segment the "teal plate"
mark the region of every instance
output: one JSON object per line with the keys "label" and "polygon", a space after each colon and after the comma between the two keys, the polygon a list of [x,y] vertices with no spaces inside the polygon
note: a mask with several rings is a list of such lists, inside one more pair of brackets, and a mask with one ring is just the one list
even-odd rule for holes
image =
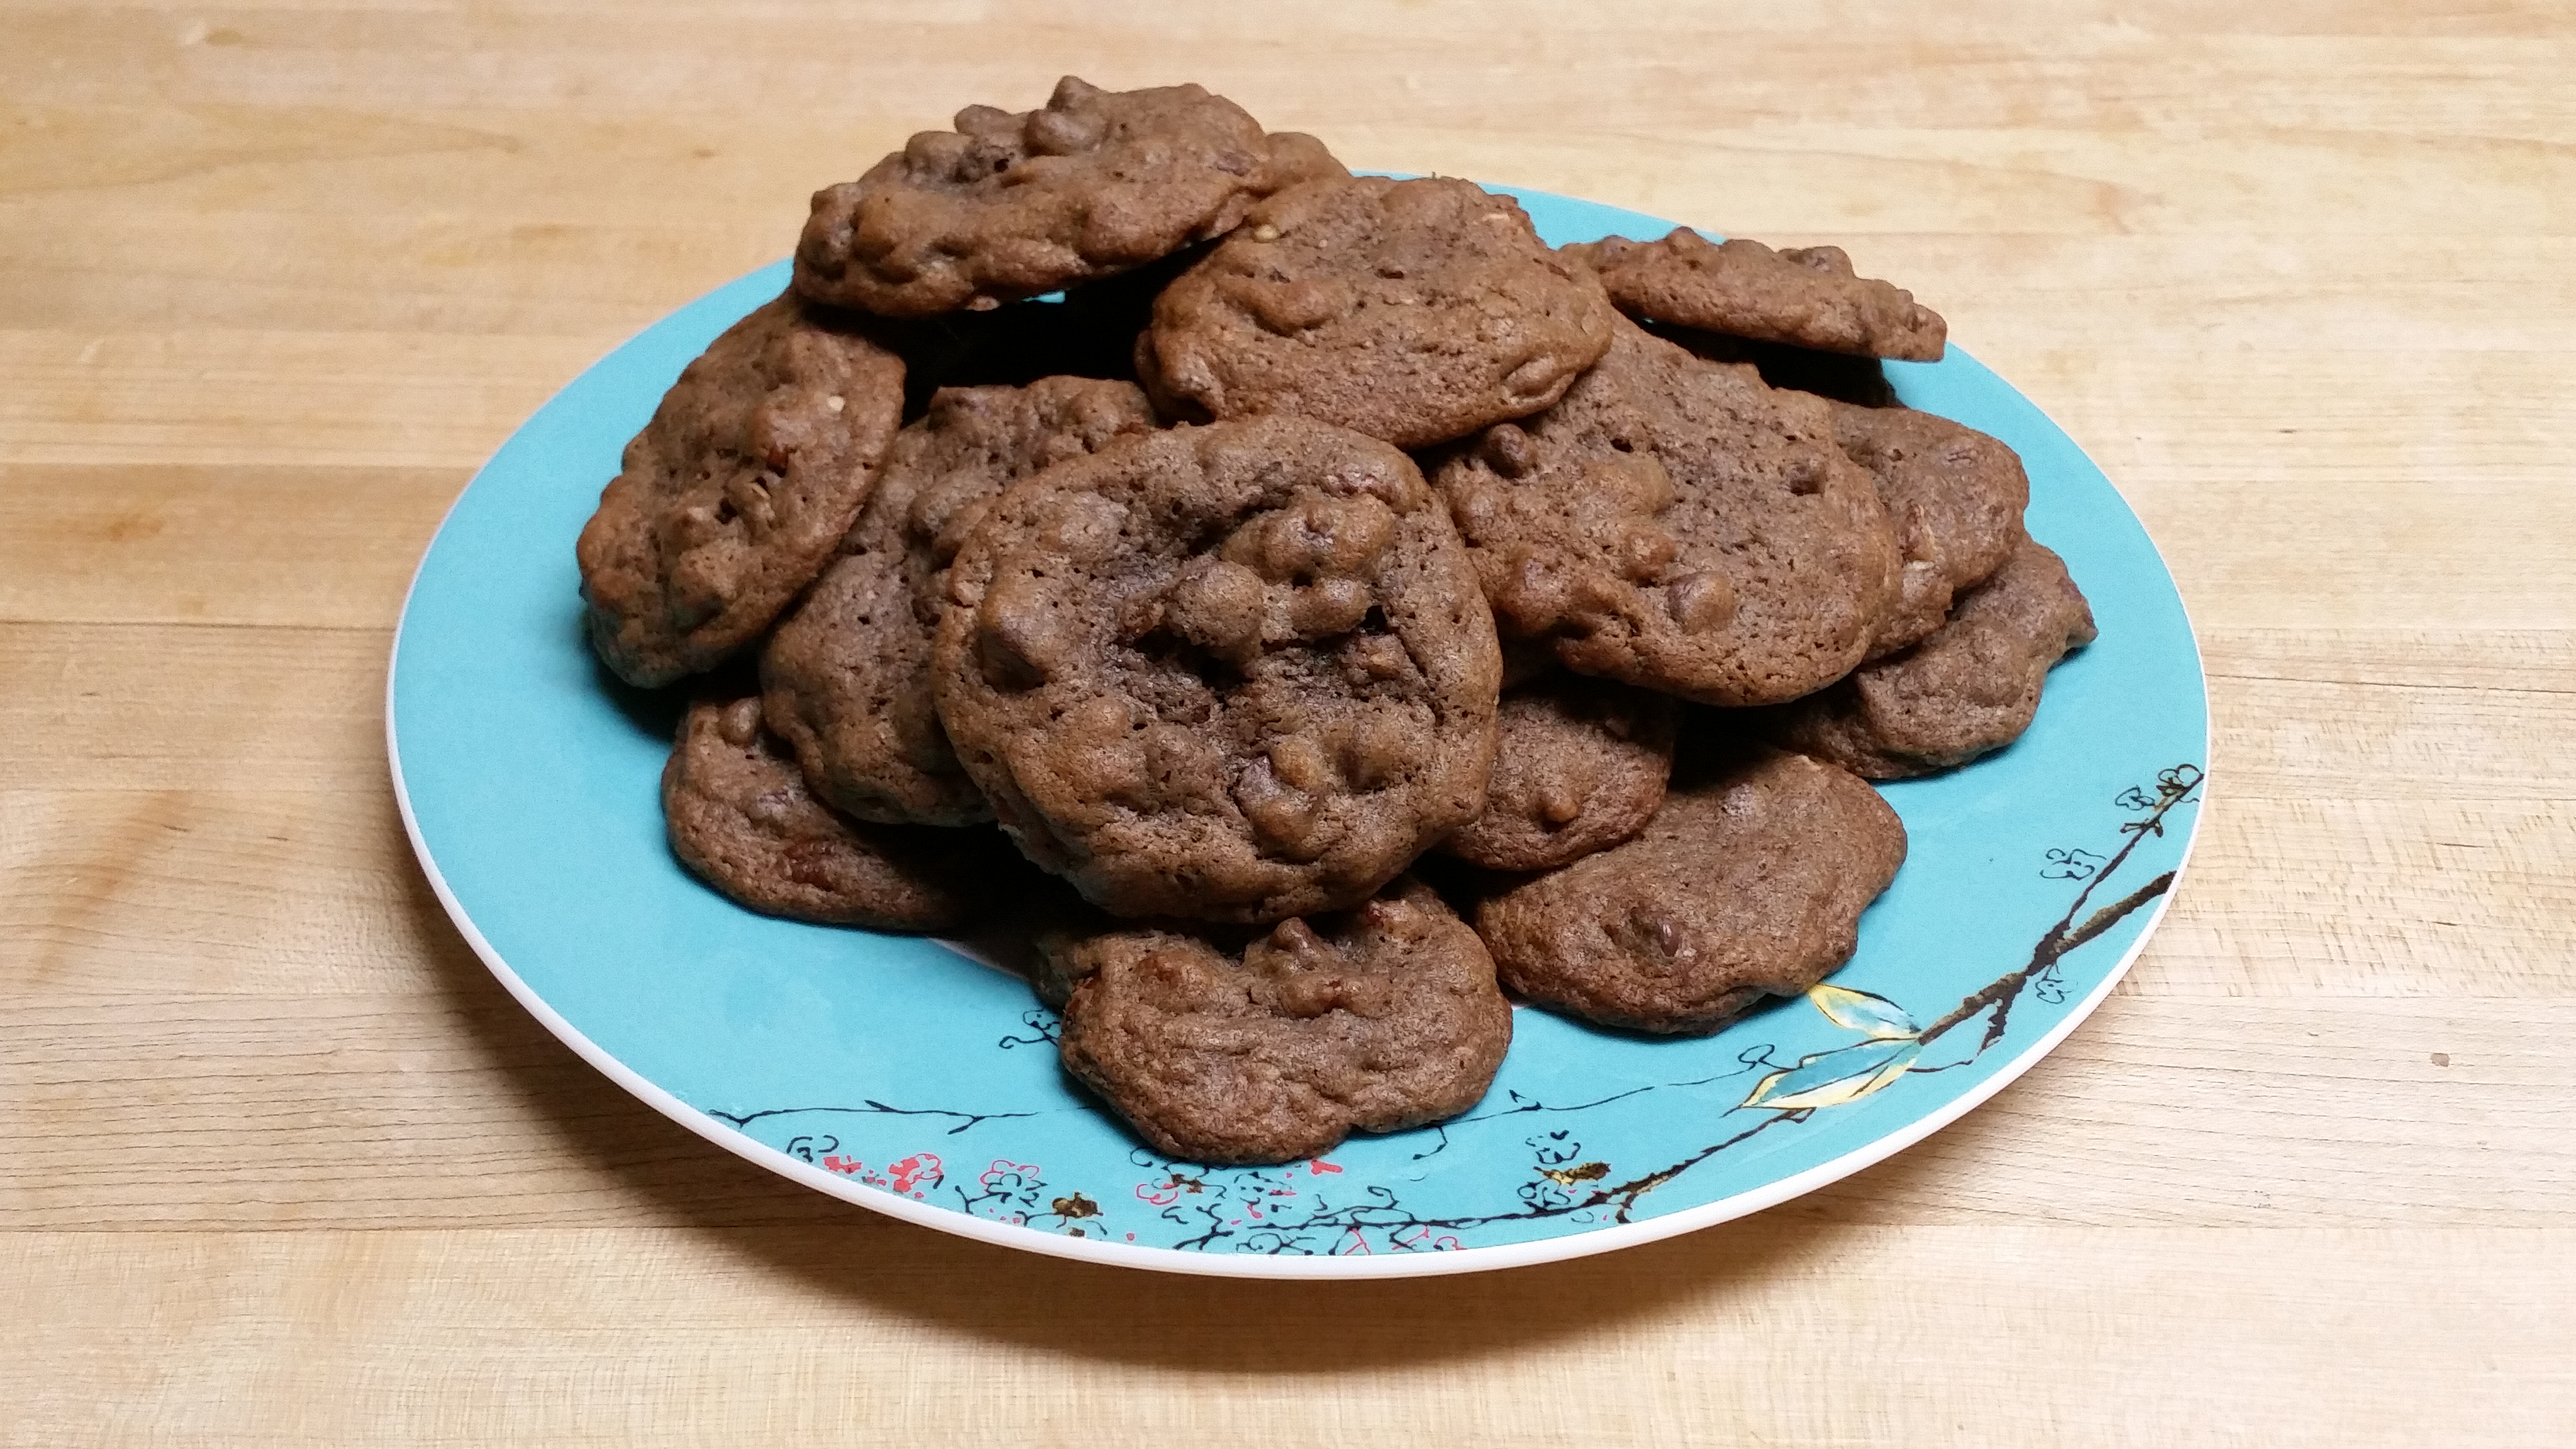
{"label": "teal plate", "polygon": [[[1944,777],[1885,786],[1911,837],[1903,872],[1863,919],[1857,956],[1826,985],[1698,1040],[1644,1040],[1521,1008],[1509,1057],[1482,1105],[1445,1126],[1352,1140],[1320,1160],[1259,1170],[1165,1160],[1067,1082],[1053,1049],[1054,1022],[1019,981],[937,942],[802,925],[745,912],[686,876],[666,848],[656,789],[674,718],[670,704],[614,686],[583,644],[572,543],[627,442],[690,357],[786,282],[782,262],[682,307],[577,377],[505,444],[459,498],[419,565],[398,633],[387,691],[393,784],[424,870],[461,932],[514,996],[585,1058],[660,1111],[731,1151],[824,1192],[930,1227],[1033,1251],[1171,1271],[1275,1277],[1391,1276],[1486,1269],[1578,1256],[1674,1235],[1768,1207],[1888,1157],[1984,1101],[2054,1046],[2111,990],[2161,913],[2196,827],[2208,720],[2198,650],[2173,582],[2139,522],[2097,468],[2031,402],[1956,347],[1939,364],[1888,364],[1901,399],[1992,433],[2019,450],[2031,477],[2030,531],[2060,552],[2093,603],[2102,637],[2052,674],[2035,725],[2010,749]],[[1549,241],[1660,236],[1672,224],[1582,200],[1515,192]]]}

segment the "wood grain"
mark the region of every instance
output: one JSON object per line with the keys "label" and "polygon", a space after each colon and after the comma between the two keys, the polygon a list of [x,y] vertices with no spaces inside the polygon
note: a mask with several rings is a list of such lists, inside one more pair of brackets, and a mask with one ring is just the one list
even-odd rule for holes
{"label": "wood grain", "polygon": [[[32,1442],[115,1439],[290,1445],[372,1442],[692,1445],[711,1432],[759,1443],[841,1443],[877,1426],[924,1440],[1066,1446],[1194,1440],[1302,1445],[1875,1442],[1900,1423],[1910,1444],[2163,1444],[2540,1443],[2519,1405],[2576,1388],[2558,1341],[2576,1246],[2565,1229],[2097,1229],[2044,1226],[1837,1228],[1766,1218],[1592,1262],[1485,1276],[1440,1286],[1240,1284],[1132,1275],[1016,1255],[898,1227],[854,1237],[826,1226],[714,1232],[647,1228],[393,1232],[14,1234],[0,1240],[0,1271],[57,1304],[52,1330],[89,1345],[151,1321],[172,1355],[66,1354],[19,1317],[0,1327],[0,1374]],[[37,1354],[78,1369],[76,1377],[29,1375]]]}
{"label": "wood grain", "polygon": [[[1410,1],[1280,7],[698,0],[263,0],[257,6],[0,0],[0,1044],[0,1444],[1301,1444],[2554,1445],[2576,1442],[2576,1066],[2576,496],[2566,350],[2576,327],[2576,16],[2554,0],[2439,7],[2374,0],[1980,0],[1949,6]],[[2025,390],[2104,465],[2157,538],[2195,615],[2213,698],[2212,800],[2195,859],[2159,935],[2100,1014],[1989,1106],[1896,1159],[1750,1221],[1586,1263],[1460,1280],[1332,1287],[1166,1280],[1002,1253],[871,1216],[752,1169],[647,1110],[561,1047],[498,988],[439,913],[407,852],[385,784],[381,696],[392,625],[419,552],[474,469],[545,397],[639,326],[789,249],[807,195],[973,99],[1030,105],[1066,70],[1115,86],[1196,77],[1357,163],[1531,184],[1788,243],[1835,241],[1944,310],[1956,341]]]}

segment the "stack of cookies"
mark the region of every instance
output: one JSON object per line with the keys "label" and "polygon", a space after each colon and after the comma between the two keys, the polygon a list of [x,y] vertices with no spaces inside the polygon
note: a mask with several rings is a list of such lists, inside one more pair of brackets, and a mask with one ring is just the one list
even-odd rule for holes
{"label": "stack of cookies", "polygon": [[1940,357],[1943,320],[1830,247],[1783,251],[1694,235],[1548,248],[1516,203],[1459,180],[1352,176],[1311,136],[1274,132],[1195,85],[1110,94],[1068,77],[1038,111],[974,107],[814,200],[788,292],[744,318],[689,366],[627,453],[578,546],[592,642],[631,684],[697,691],[662,784],[673,850],[700,878],[757,911],[882,930],[948,932],[1014,919],[1038,939],[1037,990],[1061,1009],[1063,1061],[1162,1152],[1203,1162],[1277,1162],[1467,1110],[1487,1088],[1512,1035],[1507,996],[1631,1032],[1708,1033],[1769,996],[1801,993],[1851,956],[1858,917],[1903,861],[1904,829],[1868,783],[1955,767],[2012,741],[2031,721],[2049,667],[2094,635],[2089,611],[2056,556],[2024,533],[2025,475],[2000,441],[1894,403],[1876,359]]}

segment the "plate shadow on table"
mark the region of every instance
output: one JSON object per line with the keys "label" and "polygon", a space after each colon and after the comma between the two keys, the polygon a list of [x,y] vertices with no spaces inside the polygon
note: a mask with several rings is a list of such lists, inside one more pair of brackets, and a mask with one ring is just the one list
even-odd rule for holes
{"label": "plate shadow on table", "polygon": [[[477,1050],[568,1157],[589,1167],[643,1210],[615,1213],[616,1222],[684,1227],[718,1244],[755,1272],[781,1275],[875,1316],[898,1317],[949,1333],[1091,1361],[1223,1372],[1303,1373],[1477,1359],[1689,1311],[1725,1312],[1728,1298],[1758,1294],[1783,1274],[1812,1272],[1862,1220],[1832,1211],[1781,1210],[1626,1251],[1528,1268],[1426,1279],[1313,1283],[1192,1277],[1099,1266],[1000,1248],[882,1217],[771,1174],[714,1146],[631,1097],[547,1032],[485,969],[415,873],[409,896],[440,987]],[[1836,1190],[1838,1200],[1874,1182],[1897,1197],[1912,1195],[1887,1177],[1917,1173],[1899,1158]]]}

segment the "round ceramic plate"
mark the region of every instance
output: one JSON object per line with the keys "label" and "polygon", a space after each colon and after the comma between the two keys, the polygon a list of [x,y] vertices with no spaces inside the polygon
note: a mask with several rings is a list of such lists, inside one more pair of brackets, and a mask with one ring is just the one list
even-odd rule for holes
{"label": "round ceramic plate", "polygon": [[[657,1109],[741,1156],[820,1190],[927,1226],[1040,1252],[1181,1272],[1300,1277],[1388,1276],[1502,1267],[1587,1254],[1689,1231],[1777,1203],[1876,1162],[1956,1118],[2031,1066],[2110,991],[2164,908],[2196,825],[2207,716],[2198,651],[2172,581],[2138,522],[2100,472],[2029,401],[1955,347],[1941,363],[1887,365],[1901,400],[1993,433],[2020,451],[2031,477],[2030,532],[2061,553],[2093,603],[2102,637],[2052,673],[2035,725],[2012,748],[1945,777],[1885,786],[1911,837],[1897,882],[1863,917],[1857,957],[1826,984],[1703,1039],[1645,1040],[1521,1008],[1509,1056],[1483,1104],[1448,1125],[1350,1141],[1322,1159],[1263,1169],[1218,1168],[1159,1157],[1067,1081],[1053,1047],[1054,1023],[1021,982],[938,942],[795,924],[743,911],[686,875],[666,849],[657,791],[677,706],[616,685],[584,646],[572,544],[622,451],[682,367],[727,325],[784,287],[783,262],[683,307],[579,376],[509,439],[456,503],[418,568],[388,678],[392,778],[421,863],[458,927],[507,988],[571,1047]],[[1663,234],[1671,223],[1579,200],[1521,191],[1517,196],[1550,242]]]}

